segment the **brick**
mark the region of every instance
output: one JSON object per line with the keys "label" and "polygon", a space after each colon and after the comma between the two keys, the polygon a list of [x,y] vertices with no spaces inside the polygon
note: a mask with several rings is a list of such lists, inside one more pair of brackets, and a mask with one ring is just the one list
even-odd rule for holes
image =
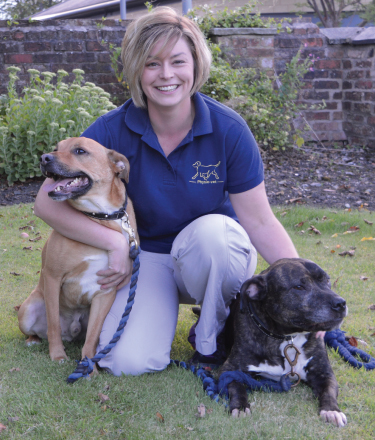
{"label": "brick", "polygon": [[34,54],[34,61],[37,63],[41,63],[45,64],[46,63],[62,63],[63,61],[63,55],[61,54],[55,54],[52,53],[48,54]]}
{"label": "brick", "polygon": [[4,58],[4,62],[7,64],[13,64],[32,63],[33,61],[33,55],[29,54],[6,54]]}
{"label": "brick", "polygon": [[113,75],[113,71],[110,66],[109,64],[99,63],[88,63],[90,64],[85,64],[84,67],[85,72],[90,73],[107,73]]}
{"label": "brick", "polygon": [[234,37],[232,37],[231,42],[233,47],[236,48],[245,48],[248,46],[248,42],[246,37],[238,36]]}
{"label": "brick", "polygon": [[334,70],[330,71],[330,78],[335,79],[341,79],[343,75],[342,71],[338,70]]}
{"label": "brick", "polygon": [[339,69],[341,64],[342,63],[338,60],[320,60],[322,59],[315,61],[315,67],[318,69]]}
{"label": "brick", "polygon": [[339,83],[336,81],[316,81],[314,84],[315,89],[338,89],[339,87]]}
{"label": "brick", "polygon": [[24,33],[20,31],[15,31],[17,32],[14,32],[12,36],[13,40],[19,41],[23,41],[25,39],[25,35]]}
{"label": "brick", "polygon": [[86,42],[86,50],[89,51],[105,51],[105,47],[104,47],[96,41],[90,41]]}
{"label": "brick", "polygon": [[335,47],[327,47],[327,48],[325,51],[325,58],[330,59],[338,59],[342,60],[344,57],[344,51],[343,49],[339,49]]}
{"label": "brick", "polygon": [[370,113],[371,111],[371,104],[365,103],[354,103],[354,110],[356,110],[362,112]]}
{"label": "brick", "polygon": [[324,104],[326,104],[325,109],[326,110],[337,110],[338,106],[338,103],[336,102],[329,101]]}
{"label": "brick", "polygon": [[362,93],[360,92],[345,92],[345,99],[347,99],[353,101],[361,101],[362,99]]}
{"label": "brick", "polygon": [[343,60],[343,68],[346,69],[351,69],[352,67],[352,62],[349,60]]}
{"label": "brick", "polygon": [[357,61],[355,64],[356,67],[363,68],[371,68],[372,66],[372,62],[370,61]]}
{"label": "brick", "polygon": [[372,89],[373,83],[372,81],[358,81],[356,82],[355,83],[355,87],[359,89]]}
{"label": "brick", "polygon": [[333,120],[343,120],[343,112],[334,112],[333,115]]}
{"label": "brick", "polygon": [[54,50],[57,51],[73,51],[79,52],[83,50],[83,43],[72,41],[60,41],[54,45]]}
{"label": "brick", "polygon": [[36,52],[47,51],[51,51],[51,44],[48,42],[39,43],[33,42],[25,42],[24,45],[24,50],[28,52]]}
{"label": "brick", "polygon": [[342,86],[343,90],[352,89],[353,86],[351,82],[347,81],[343,81],[343,82]]}
{"label": "brick", "polygon": [[324,92],[308,91],[306,91],[302,93],[302,97],[307,100],[320,100],[318,101],[324,100],[328,100],[329,98],[329,93],[328,91]]}
{"label": "brick", "polygon": [[327,121],[330,120],[330,112],[324,111],[316,111],[314,112],[305,112],[305,115],[308,120],[318,120],[322,121],[323,120]]}
{"label": "brick", "polygon": [[364,71],[360,70],[353,70],[349,72],[348,72],[346,76],[347,79],[362,79],[364,76]]}
{"label": "brick", "polygon": [[316,122],[312,124],[314,129],[314,130],[325,131],[330,131],[339,129],[339,125],[337,121],[333,121],[329,122]]}
{"label": "brick", "polygon": [[347,101],[344,101],[342,104],[343,110],[346,111],[350,111],[351,109],[351,102]]}
{"label": "brick", "polygon": [[333,93],[333,99],[338,100],[342,100],[343,96],[343,93],[341,92],[335,92],[337,93]]}
{"label": "brick", "polygon": [[273,58],[274,54],[274,50],[273,49],[259,48],[260,49],[254,48],[246,48],[244,51],[244,55],[249,57],[260,58],[267,58],[265,57]]}
{"label": "brick", "polygon": [[111,57],[109,53],[98,53],[97,56],[97,61],[100,63],[110,63],[111,61]]}
{"label": "brick", "polygon": [[0,53],[18,53],[19,51],[19,47],[18,43],[16,43],[9,41],[10,42],[0,43]]}
{"label": "brick", "polygon": [[277,40],[278,46],[278,47],[283,48],[300,48],[301,44],[301,41],[298,39],[284,38],[280,38]]}
{"label": "brick", "polygon": [[293,29],[293,34],[296,35],[306,35],[307,33],[307,29],[302,29],[304,28],[296,29],[297,28]]}
{"label": "brick", "polygon": [[306,47],[322,47],[323,45],[323,39],[321,38],[309,38],[307,39],[303,39],[302,42],[305,46]]}
{"label": "brick", "polygon": [[95,53],[79,52],[75,52],[77,53],[68,53],[66,56],[66,61],[69,63],[92,63],[96,61],[95,58]]}
{"label": "brick", "polygon": [[375,92],[365,92],[365,101],[375,101]]}
{"label": "brick", "polygon": [[328,71],[323,70],[319,70],[313,69],[313,70],[308,72],[304,75],[304,79],[315,79],[328,78]]}

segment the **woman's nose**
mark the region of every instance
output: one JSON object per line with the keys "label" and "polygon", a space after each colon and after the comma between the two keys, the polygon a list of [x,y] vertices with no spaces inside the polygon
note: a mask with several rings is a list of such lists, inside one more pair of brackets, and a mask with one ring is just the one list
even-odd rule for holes
{"label": "woman's nose", "polygon": [[173,70],[171,66],[167,63],[166,63],[162,65],[161,73],[161,77],[167,79],[173,77]]}

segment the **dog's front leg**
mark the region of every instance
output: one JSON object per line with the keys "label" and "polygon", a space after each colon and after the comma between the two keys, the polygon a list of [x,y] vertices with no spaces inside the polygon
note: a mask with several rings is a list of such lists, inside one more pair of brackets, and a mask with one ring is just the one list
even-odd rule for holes
{"label": "dog's front leg", "polygon": [[236,418],[241,416],[245,416],[250,415],[250,406],[248,402],[247,392],[246,387],[242,384],[232,381],[228,386],[229,397],[230,401],[229,410],[232,416]]}
{"label": "dog's front leg", "polygon": [[312,359],[308,367],[307,380],[319,402],[319,412],[321,417],[324,421],[335,425],[338,427],[343,427],[348,423],[345,414],[339,410],[337,401],[338,391],[338,384],[329,361],[325,348],[322,356],[316,356],[317,362]]}
{"label": "dog's front leg", "polygon": [[109,293],[104,293],[100,292],[94,296],[91,304],[88,324],[85,343],[82,349],[82,359],[86,356],[91,359],[95,354],[97,345],[98,345],[100,333],[102,329],[104,321],[114,301],[116,294],[116,289],[112,289]]}
{"label": "dog's front leg", "polygon": [[44,297],[46,309],[47,325],[47,335],[48,339],[50,356],[52,360],[61,362],[68,358],[63,345],[61,335],[61,330],[59,312],[59,300],[61,284],[61,279],[49,273],[47,274],[43,274],[44,278]]}

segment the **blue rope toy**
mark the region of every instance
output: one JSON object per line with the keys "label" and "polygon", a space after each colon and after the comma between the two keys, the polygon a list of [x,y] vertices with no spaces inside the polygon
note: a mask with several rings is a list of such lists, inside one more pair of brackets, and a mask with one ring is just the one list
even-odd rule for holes
{"label": "blue rope toy", "polygon": [[94,357],[90,359],[86,357],[82,361],[77,361],[78,365],[75,371],[67,378],[67,383],[73,383],[82,377],[88,377],[93,371],[94,365],[107,355],[116,344],[120,338],[128,321],[131,310],[134,303],[135,293],[137,286],[140,265],[139,260],[139,256],[141,249],[132,244],[129,254],[133,262],[132,276],[131,277],[129,294],[126,306],[118,327],[110,342],[104,349],[97,353]]}
{"label": "blue rope toy", "polygon": [[[358,369],[363,367],[367,370],[371,370],[375,369],[375,359],[364,351],[353,346],[348,343],[345,338],[345,332],[339,329],[337,329],[332,331],[326,332],[324,340],[327,346],[335,350],[337,350],[341,357],[353,367]],[[354,356],[358,356],[363,362],[358,361]]]}

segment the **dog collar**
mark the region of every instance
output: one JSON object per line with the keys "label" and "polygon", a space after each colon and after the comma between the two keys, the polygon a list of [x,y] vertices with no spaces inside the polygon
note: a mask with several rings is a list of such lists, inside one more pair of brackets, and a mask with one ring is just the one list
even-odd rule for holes
{"label": "dog collar", "polygon": [[267,336],[277,340],[284,340],[288,341],[293,340],[293,337],[289,335],[280,335],[272,332],[268,330],[264,324],[256,314],[253,307],[250,300],[249,300],[248,305],[249,313],[255,324],[260,330],[263,333]]}
{"label": "dog collar", "polygon": [[115,220],[122,219],[126,214],[126,210],[128,202],[128,195],[126,190],[125,193],[125,200],[124,204],[122,208],[110,214],[104,213],[100,213],[81,211],[84,214],[89,217],[94,218],[100,220]]}

